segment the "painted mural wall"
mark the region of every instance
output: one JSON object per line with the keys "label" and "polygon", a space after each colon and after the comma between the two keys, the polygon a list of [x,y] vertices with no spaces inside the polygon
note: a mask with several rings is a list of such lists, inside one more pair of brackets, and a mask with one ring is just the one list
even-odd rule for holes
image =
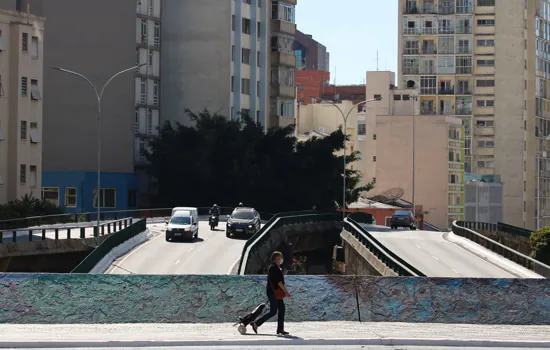
{"label": "painted mural wall", "polygon": [[[267,301],[265,276],[158,276],[122,275],[80,275],[0,274],[0,323],[39,324],[136,323],[212,323],[235,322],[237,316],[245,314],[258,304]],[[293,298],[287,301],[287,320],[292,322],[313,321],[363,321],[392,322],[476,323],[503,324],[550,324],[550,284],[547,280],[387,278],[340,276],[289,276],[286,281]]]}

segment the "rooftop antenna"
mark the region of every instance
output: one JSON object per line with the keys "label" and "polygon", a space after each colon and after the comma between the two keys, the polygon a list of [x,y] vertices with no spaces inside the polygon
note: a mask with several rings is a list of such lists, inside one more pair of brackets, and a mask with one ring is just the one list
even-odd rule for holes
{"label": "rooftop antenna", "polygon": [[31,23],[30,22],[29,18],[30,16],[30,4],[27,4],[27,24]]}
{"label": "rooftop antenna", "polygon": [[379,71],[379,52],[377,49],[377,71]]}

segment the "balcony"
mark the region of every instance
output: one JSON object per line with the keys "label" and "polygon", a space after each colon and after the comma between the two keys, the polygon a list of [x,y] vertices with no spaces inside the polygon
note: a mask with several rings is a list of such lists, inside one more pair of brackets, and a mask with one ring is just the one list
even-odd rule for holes
{"label": "balcony", "polygon": [[424,27],[426,28],[422,28],[422,34],[427,35],[433,35],[437,34],[437,28],[433,27]]}
{"label": "balcony", "polygon": [[271,86],[271,97],[279,97],[285,99],[295,99],[296,97],[296,90],[294,86],[279,85],[273,84]]}
{"label": "balcony", "polygon": [[296,24],[276,19],[272,20],[271,25],[272,32],[276,33],[280,33],[287,34],[293,36],[295,36],[296,32]]}
{"label": "balcony", "polygon": [[423,115],[435,115],[436,113],[435,109],[432,107],[421,107],[420,114]]}
{"label": "balcony", "polygon": [[438,94],[441,95],[454,95],[455,93],[454,88],[445,88],[447,89],[440,88]]}
{"label": "balcony", "polygon": [[427,55],[433,55],[437,54],[437,50],[435,46],[436,45],[431,45],[427,46],[424,46],[422,50],[422,54]]}
{"label": "balcony", "polygon": [[457,108],[456,111],[456,115],[472,115],[472,109],[470,108]]}
{"label": "balcony", "polygon": [[296,68],[296,56],[284,52],[272,51],[271,54],[271,63],[272,67],[275,66],[285,66],[289,67]]}
{"label": "balcony", "polygon": [[407,27],[403,29],[403,34],[406,35],[419,35],[420,33],[420,29],[415,27]]}
{"label": "balcony", "polygon": [[408,15],[413,14],[420,14],[421,12],[418,7],[414,6],[409,6],[405,9],[404,14]]}
{"label": "balcony", "polygon": [[463,27],[457,27],[455,33],[458,34],[472,34],[473,28],[472,30],[472,26],[467,26]]}
{"label": "balcony", "polygon": [[403,74],[406,75],[419,75],[419,68],[417,67],[404,67],[403,70]]}
{"label": "balcony", "polygon": [[417,48],[405,48],[403,52],[404,55],[419,55],[419,49]]}
{"label": "balcony", "polygon": [[454,27],[450,27],[440,26],[438,31],[440,35],[441,34],[454,34],[455,32],[455,31]]}
{"label": "balcony", "polygon": [[472,91],[468,88],[458,88],[456,91],[456,95],[472,95]]}

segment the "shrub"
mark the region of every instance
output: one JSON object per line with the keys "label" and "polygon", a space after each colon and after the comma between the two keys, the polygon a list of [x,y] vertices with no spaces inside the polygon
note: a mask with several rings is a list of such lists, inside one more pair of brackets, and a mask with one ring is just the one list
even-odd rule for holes
{"label": "shrub", "polygon": [[530,245],[532,250],[531,257],[545,264],[550,264],[550,226],[546,226],[531,234],[530,241]]}

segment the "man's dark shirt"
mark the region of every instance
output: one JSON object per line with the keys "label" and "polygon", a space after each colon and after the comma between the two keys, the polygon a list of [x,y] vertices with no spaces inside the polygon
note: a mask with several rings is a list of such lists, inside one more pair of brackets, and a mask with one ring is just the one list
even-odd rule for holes
{"label": "man's dark shirt", "polygon": [[284,278],[284,276],[282,270],[276,264],[272,264],[269,268],[268,272],[268,276],[267,291],[273,293],[273,289],[277,290],[280,289],[279,285],[279,282],[285,283]]}

